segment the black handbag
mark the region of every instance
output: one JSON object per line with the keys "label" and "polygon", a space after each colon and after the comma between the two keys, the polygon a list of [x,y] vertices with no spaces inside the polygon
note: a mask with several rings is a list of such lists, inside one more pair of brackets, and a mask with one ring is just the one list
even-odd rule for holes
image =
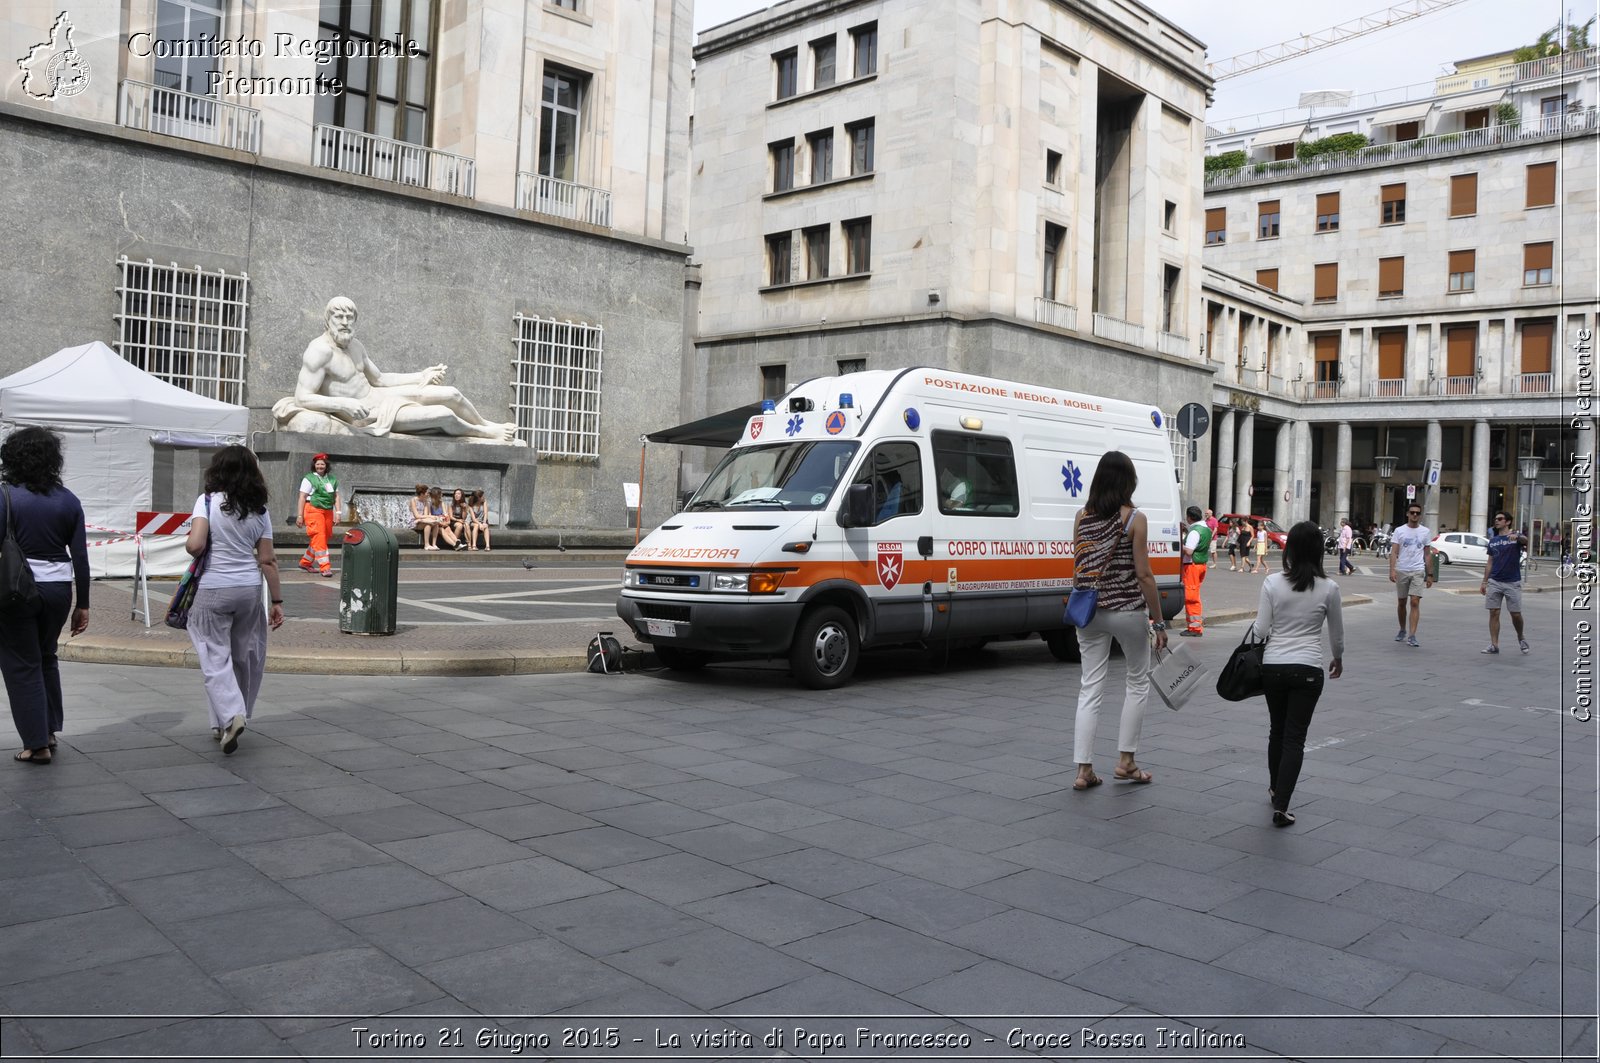
{"label": "black handbag", "polygon": [[[200,580],[207,567],[211,542],[208,526],[207,544],[203,552],[193,559],[181,579],[169,605],[164,621],[166,626],[178,629],[187,629],[190,614],[199,588]],[[210,493],[206,497],[206,518],[210,521]]]}
{"label": "black handbag", "polygon": [[26,557],[15,536],[9,488],[5,492],[5,537],[0,543],[0,615],[11,617],[24,617],[34,614],[42,600],[33,573]]}
{"label": "black handbag", "polygon": [[1263,694],[1262,677],[1263,658],[1267,640],[1255,640],[1255,627],[1252,623],[1239,643],[1231,652],[1217,679],[1216,688],[1218,695],[1227,701],[1236,702]]}

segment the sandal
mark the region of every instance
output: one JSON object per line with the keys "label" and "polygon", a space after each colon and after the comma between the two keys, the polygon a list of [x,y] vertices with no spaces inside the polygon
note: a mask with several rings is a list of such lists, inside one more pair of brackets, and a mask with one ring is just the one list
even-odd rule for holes
{"label": "sandal", "polygon": [[1286,811],[1279,810],[1275,810],[1273,814],[1273,825],[1279,828],[1286,827],[1294,824],[1296,821],[1294,814]]}
{"label": "sandal", "polygon": [[1073,789],[1080,791],[1101,785],[1103,781],[1099,776],[1092,772],[1085,776],[1081,775],[1077,777],[1073,784]]}
{"label": "sandal", "polygon": [[53,759],[48,747],[42,749],[22,750],[14,755],[14,760],[19,762],[37,765],[49,765]]}
{"label": "sandal", "polygon": [[1114,771],[1114,777],[1119,780],[1142,785],[1151,783],[1154,777],[1147,771],[1140,769],[1136,766],[1130,770],[1119,766]]}

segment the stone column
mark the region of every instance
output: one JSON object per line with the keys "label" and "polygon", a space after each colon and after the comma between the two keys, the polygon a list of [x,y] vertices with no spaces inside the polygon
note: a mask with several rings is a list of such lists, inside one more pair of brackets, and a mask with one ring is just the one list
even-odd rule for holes
{"label": "stone column", "polygon": [[1253,513],[1251,507],[1252,499],[1248,489],[1251,484],[1254,460],[1253,445],[1255,414],[1245,411],[1239,419],[1237,455],[1234,471],[1234,503],[1233,512],[1249,515]]}
{"label": "stone column", "polygon": [[1279,525],[1288,528],[1292,513],[1291,468],[1294,422],[1285,421],[1280,423],[1275,438],[1273,481],[1270,515]]}
{"label": "stone column", "polygon": [[[1440,490],[1436,488],[1429,488],[1424,482],[1422,486],[1423,496],[1423,513],[1422,522],[1437,534],[1439,530]],[[1432,419],[1427,422],[1426,431],[1425,460],[1439,460],[1442,456],[1442,428],[1438,419]]]}
{"label": "stone column", "polygon": [[1483,535],[1491,523],[1487,507],[1489,494],[1490,426],[1488,422],[1480,419],[1474,423],[1472,450],[1471,477],[1470,524],[1466,530]]}
{"label": "stone column", "polygon": [[[1312,449],[1311,440],[1311,429],[1308,422],[1301,421],[1293,424],[1292,452],[1289,489],[1291,493],[1290,524],[1309,518]],[[1293,493],[1296,484],[1300,485],[1300,494],[1296,498]]]}
{"label": "stone column", "polygon": [[1352,429],[1349,422],[1341,421],[1336,425],[1336,440],[1332,497],[1328,501],[1328,526],[1336,528],[1340,520],[1350,517],[1351,464],[1352,446]]}
{"label": "stone column", "polygon": [[1237,512],[1233,508],[1233,479],[1235,444],[1235,411],[1231,408],[1224,408],[1216,422],[1215,433],[1216,456],[1215,475],[1213,481],[1214,512],[1220,515],[1229,512]]}

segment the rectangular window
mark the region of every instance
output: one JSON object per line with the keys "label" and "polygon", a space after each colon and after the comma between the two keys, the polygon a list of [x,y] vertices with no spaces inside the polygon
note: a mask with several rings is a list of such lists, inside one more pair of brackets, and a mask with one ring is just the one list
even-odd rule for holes
{"label": "rectangular window", "polygon": [[1313,336],[1314,368],[1314,380],[1319,385],[1318,394],[1333,394],[1329,387],[1335,388],[1340,378],[1339,361],[1339,352],[1340,342],[1338,333],[1326,333]]}
{"label": "rectangular window", "polygon": [[852,175],[872,172],[874,168],[875,123],[873,118],[849,124],[846,128],[850,141]]}
{"label": "rectangular window", "polygon": [[812,280],[823,279],[829,277],[830,229],[827,225],[804,229],[804,234],[807,262],[807,278]]}
{"label": "rectangular window", "polygon": [[831,86],[836,81],[836,44],[833,35],[812,42],[811,47],[813,59],[813,88],[819,89]]}
{"label": "rectangular window", "polygon": [[1395,124],[1394,142],[1401,143],[1420,139],[1420,122],[1416,121]]}
{"label": "rectangular window", "polygon": [[1398,256],[1378,259],[1379,297],[1397,297],[1403,295],[1404,287],[1404,266],[1405,260],[1403,256]]}
{"label": "rectangular window", "polygon": [[1381,191],[1381,224],[1387,225],[1404,223],[1406,215],[1406,183],[1383,185]]}
{"label": "rectangular window", "polygon": [[1062,153],[1052,150],[1046,150],[1044,184],[1053,187],[1059,187],[1060,183],[1062,157]]}
{"label": "rectangular window", "polygon": [[1177,204],[1171,201],[1165,201],[1163,212],[1163,230],[1168,233],[1174,233],[1176,229],[1177,219]]}
{"label": "rectangular window", "polygon": [[1061,288],[1062,252],[1065,245],[1066,228],[1046,221],[1044,229],[1043,271],[1042,297],[1048,300],[1059,301],[1058,294]]}
{"label": "rectangular window", "polygon": [[1318,194],[1316,198],[1316,232],[1322,232],[1338,231],[1339,227],[1340,205],[1340,192]]}
{"label": "rectangular window", "polygon": [[1015,516],[1019,514],[1017,478],[1011,442],[1007,439],[936,430],[931,438],[940,512],[947,514],[990,516]]}
{"label": "rectangular window", "polygon": [[864,77],[877,72],[878,37],[877,24],[873,22],[851,29],[850,34],[852,39],[854,56],[853,69],[853,76],[857,78]]}
{"label": "rectangular window", "polygon": [[1465,250],[1448,252],[1448,292],[1471,291],[1475,289],[1475,250]]}
{"label": "rectangular window", "polygon": [[844,221],[843,226],[844,235],[847,246],[847,272],[851,274],[869,273],[871,266],[871,218],[861,218]]}
{"label": "rectangular window", "polygon": [[823,183],[832,179],[833,163],[834,133],[831,128],[807,135],[807,140],[810,156],[810,184]]}
{"label": "rectangular window", "polygon": [[[429,144],[430,71],[433,60],[432,0],[322,0],[318,31],[319,45],[335,57],[330,64],[318,68],[320,78],[341,80],[344,92],[316,97],[315,122],[355,130],[413,144]],[[379,41],[394,40],[398,35],[417,42],[418,50],[399,56],[371,58]],[[341,160],[339,168],[361,173],[373,173],[373,160],[352,169]],[[406,183],[426,183],[425,178]],[[158,12],[158,23],[166,19]]]}
{"label": "rectangular window", "polygon": [[772,192],[781,192],[791,190],[794,184],[794,143],[792,139],[769,144],[769,149],[772,171]]}
{"label": "rectangular window", "polygon": [[1279,200],[1263,201],[1258,204],[1258,239],[1278,238],[1279,234],[1280,221]]}
{"label": "rectangular window", "polygon": [[798,58],[796,49],[789,49],[773,56],[775,79],[775,98],[781,100],[794,96],[797,91],[797,74]]}
{"label": "rectangular window", "polygon": [[543,77],[537,168],[539,174],[567,182],[576,182],[579,171],[583,106],[588,86],[588,76],[552,65],[545,65]]}
{"label": "rectangular window", "polygon": [[1256,283],[1260,286],[1274,291],[1278,291],[1278,268],[1256,270]]}
{"label": "rectangular window", "polygon": [[1460,326],[1445,328],[1446,348],[1446,373],[1448,377],[1460,379],[1476,376],[1476,350],[1478,334],[1478,326]]}
{"label": "rectangular window", "polygon": [[1490,113],[1488,107],[1465,112],[1463,116],[1463,129],[1470,131],[1489,127]]}
{"label": "rectangular window", "polygon": [[1337,300],[1338,295],[1338,263],[1323,263],[1314,265],[1314,302],[1325,302]]}
{"label": "rectangular window", "polygon": [[1554,334],[1554,323],[1550,321],[1529,321],[1522,325],[1521,374],[1550,374],[1552,369]]}
{"label": "rectangular window", "polygon": [[1475,215],[1477,211],[1477,173],[1451,176],[1450,201],[1450,217],[1457,217]]}
{"label": "rectangular window", "polygon": [[791,283],[792,278],[791,266],[792,250],[792,235],[787,232],[768,235],[765,239],[768,268],[768,285],[778,285]]}
{"label": "rectangular window", "polygon": [[866,357],[837,359],[837,374],[842,375],[865,371],[867,367]]}
{"label": "rectangular window", "polygon": [[1226,208],[1208,208],[1205,213],[1205,244],[1209,245],[1225,243],[1226,235]]}
{"label": "rectangular window", "polygon": [[222,37],[223,9],[222,0],[159,0],[157,7],[157,28],[150,46],[157,52],[154,67],[154,83],[159,87],[200,95],[211,95],[210,75],[219,69],[217,57],[204,54],[208,49],[195,47],[195,43],[203,39],[215,40]]}
{"label": "rectangular window", "polygon": [[1404,361],[1406,342],[1406,332],[1402,329],[1380,331],[1377,336],[1378,346],[1378,379],[1383,380],[1401,380],[1404,375]]}
{"label": "rectangular window", "polygon": [[1547,162],[1526,166],[1526,207],[1531,208],[1555,204],[1556,162]]}
{"label": "rectangular window", "polygon": [[923,507],[923,484],[921,450],[914,441],[880,443],[861,465],[854,483],[870,486],[873,490],[874,519],[870,523],[875,526],[901,515],[920,513]]}
{"label": "rectangular window", "polygon": [[1553,242],[1548,242],[1524,244],[1524,286],[1541,286],[1553,284]]}
{"label": "rectangular window", "polygon": [[1181,269],[1175,266],[1164,264],[1163,271],[1162,306],[1162,330],[1171,333],[1178,332],[1177,324],[1181,321],[1180,303],[1181,291],[1180,287]]}
{"label": "rectangular window", "polygon": [[761,379],[761,399],[773,399],[780,398],[787,392],[786,377],[786,365],[768,365],[760,367]]}
{"label": "rectangular window", "polygon": [[117,331],[115,347],[124,360],[163,381],[208,398],[243,406],[247,343],[248,279],[246,275],[132,261],[124,256],[117,260],[121,278],[116,290],[120,310],[115,316]]}
{"label": "rectangular window", "polygon": [[1558,116],[1566,112],[1567,98],[1565,94],[1541,98],[1540,111],[1541,118],[1549,118]]}
{"label": "rectangular window", "polygon": [[516,315],[513,410],[518,436],[539,455],[585,458],[599,458],[603,332],[600,326]]}

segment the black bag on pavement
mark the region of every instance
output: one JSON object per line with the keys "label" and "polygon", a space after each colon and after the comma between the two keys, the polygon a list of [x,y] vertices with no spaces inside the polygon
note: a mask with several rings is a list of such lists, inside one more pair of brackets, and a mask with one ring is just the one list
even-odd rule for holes
{"label": "black bag on pavement", "polygon": [[619,640],[609,632],[599,632],[591,639],[587,649],[587,670],[592,673],[609,674],[617,674],[622,672],[622,648]]}
{"label": "black bag on pavement", "polygon": [[5,537],[0,543],[0,614],[13,617],[24,617],[32,614],[42,601],[29,563],[15,536],[9,488],[5,492]]}
{"label": "black bag on pavement", "polygon": [[1267,640],[1255,640],[1255,627],[1253,622],[1239,643],[1230,654],[1218,677],[1216,688],[1218,695],[1227,701],[1236,702],[1263,694],[1261,675]]}

